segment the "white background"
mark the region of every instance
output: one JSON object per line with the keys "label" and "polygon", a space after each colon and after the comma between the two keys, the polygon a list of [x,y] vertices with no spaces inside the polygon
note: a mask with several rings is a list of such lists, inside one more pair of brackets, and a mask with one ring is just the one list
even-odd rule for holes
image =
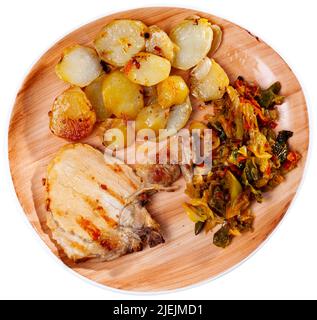
{"label": "white background", "polygon": [[[8,298],[115,299],[204,299],[317,298],[317,194],[317,159],[315,137],[317,91],[316,87],[317,55],[316,35],[317,25],[317,2],[310,0],[294,1],[258,0],[171,1],[162,0],[157,2],[145,0],[134,1],[80,0],[27,0],[1,1],[0,8],[0,99],[0,127],[1,131],[0,188],[0,298]],[[289,64],[297,75],[304,89],[309,107],[311,126],[311,150],[305,177],[296,199],[283,222],[274,234],[260,250],[243,264],[231,272],[213,281],[188,289],[163,295],[132,295],[97,286],[73,274],[55,259],[28,224],[14,193],[9,173],[7,157],[7,129],[14,98],[23,79],[36,59],[56,41],[74,29],[108,13],[127,9],[133,6],[173,5],[193,7],[230,20],[250,30],[275,48]]]}

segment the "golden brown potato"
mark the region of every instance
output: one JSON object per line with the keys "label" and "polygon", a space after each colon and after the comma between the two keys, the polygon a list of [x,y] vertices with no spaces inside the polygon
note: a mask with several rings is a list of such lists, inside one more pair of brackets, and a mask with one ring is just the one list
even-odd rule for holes
{"label": "golden brown potato", "polygon": [[166,138],[174,135],[185,126],[190,118],[192,111],[192,107],[191,102],[189,97],[188,96],[184,103],[177,105],[173,106],[170,110],[167,121],[166,125],[166,129],[165,132],[160,135],[160,139],[162,140],[166,139]]}
{"label": "golden brown potato", "polygon": [[222,29],[217,25],[211,25],[211,27],[213,31],[213,39],[211,47],[209,54],[210,55],[212,55],[217,51],[221,44],[222,40]]}
{"label": "golden brown potato", "polygon": [[169,76],[171,70],[171,66],[170,62],[166,59],[156,55],[149,53],[141,52],[133,57],[127,64],[124,69],[124,71],[127,76],[132,82],[145,86],[151,86],[155,85],[164,80]]}
{"label": "golden brown potato", "polygon": [[192,70],[191,75],[191,89],[193,96],[206,102],[207,101],[221,99],[226,91],[226,90],[229,85],[229,79],[226,73],[219,64],[216,63],[215,60],[210,60],[207,56]]}
{"label": "golden brown potato", "polygon": [[211,47],[213,39],[213,31],[210,22],[206,19],[195,16],[196,17],[189,18],[183,21],[179,24],[171,31],[170,36],[171,40],[176,44],[179,49],[176,52],[172,65],[176,68],[183,70],[188,70],[198,64],[208,53]]}
{"label": "golden brown potato", "polygon": [[92,132],[96,119],[96,114],[85,94],[79,87],[71,87],[55,99],[52,110],[49,114],[50,120],[50,128],[54,135],[73,141],[77,141],[86,137]]}
{"label": "golden brown potato", "polygon": [[63,53],[62,57],[55,69],[58,76],[60,78],[64,81],[76,86],[83,87],[87,86],[93,81],[100,75],[102,71],[102,67],[100,63],[100,59],[94,49],[78,45],[65,49]]}
{"label": "golden brown potato", "polygon": [[106,76],[104,81],[102,90],[104,103],[107,110],[109,110],[118,118],[129,120],[134,120],[144,105],[142,90],[142,87],[137,84],[130,81],[125,74],[118,70]]}
{"label": "golden brown potato", "polygon": [[169,108],[174,105],[183,103],[189,94],[189,90],[186,83],[182,77],[174,75],[169,77],[157,85],[158,103],[164,108]]}
{"label": "golden brown potato", "polygon": [[138,115],[136,119],[136,130],[138,131],[142,129],[151,129],[158,135],[160,129],[164,129],[166,126],[167,121],[169,113],[169,109],[164,109],[159,105],[153,105],[143,108],[141,111]]}
{"label": "golden brown potato", "polygon": [[123,66],[136,54],[144,49],[145,43],[144,33],[146,32],[147,27],[142,21],[121,19],[123,20],[116,20],[106,25],[101,31],[95,40],[94,44],[97,51],[101,58],[106,62],[117,67]]}
{"label": "golden brown potato", "polygon": [[96,112],[98,122],[99,121],[103,121],[110,117],[112,113],[111,110],[106,108],[103,99],[102,89],[104,80],[106,76],[107,75],[103,74],[94,81],[88,86],[84,89],[84,91],[88,99],[91,103]]}
{"label": "golden brown potato", "polygon": [[177,132],[184,127],[185,127],[191,115],[192,111],[192,106],[189,97],[187,97],[186,101],[183,103],[175,106],[171,108],[166,128],[169,130],[174,130]]}
{"label": "golden brown potato", "polygon": [[157,26],[153,25],[148,28],[147,32],[149,36],[146,40],[146,51],[153,54],[161,56],[167,59],[171,62],[173,61],[174,57],[175,45],[170,39],[168,35],[161,29]]}

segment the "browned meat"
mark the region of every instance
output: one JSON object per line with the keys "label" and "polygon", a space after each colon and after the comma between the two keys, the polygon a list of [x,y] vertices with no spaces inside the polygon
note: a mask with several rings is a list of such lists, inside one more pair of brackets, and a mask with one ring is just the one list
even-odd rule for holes
{"label": "browned meat", "polygon": [[91,258],[96,258],[104,261],[111,260],[131,252],[142,250],[143,246],[147,244],[152,247],[164,242],[159,226],[152,218],[146,208],[142,207],[139,201],[133,196],[142,194],[142,183],[130,167],[124,164],[111,164],[112,158],[108,157],[107,165],[103,154],[90,146],[82,144],[73,144],[62,148],[50,164],[48,168],[46,182],[47,196],[46,200],[47,208],[47,223],[52,233],[53,238],[64,251],[69,258],[75,261]]}
{"label": "browned meat", "polygon": [[181,173],[179,165],[167,165],[155,164],[153,165],[134,165],[133,168],[138,176],[141,177],[144,184],[158,184],[167,187],[173,184],[179,178]]}

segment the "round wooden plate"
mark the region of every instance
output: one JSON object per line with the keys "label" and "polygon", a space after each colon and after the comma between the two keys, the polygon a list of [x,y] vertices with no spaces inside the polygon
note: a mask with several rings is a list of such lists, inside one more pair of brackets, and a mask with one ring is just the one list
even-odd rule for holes
{"label": "round wooden plate", "polygon": [[[299,83],[291,70],[278,54],[260,39],[241,27],[209,14],[181,8],[161,8],[142,8],[114,14],[91,23],[71,33],[48,50],[35,65],[25,80],[15,102],[9,132],[9,155],[12,175],[17,195],[30,222],[40,236],[54,254],[60,257],[65,264],[83,276],[104,285],[119,289],[147,292],[169,290],[186,287],[214,277],[226,271],[245,259],[271,234],[285,214],[296,192],[303,174],[309,142],[308,115],[304,96]],[[64,255],[58,251],[48,235],[45,220],[44,189],[42,183],[47,165],[59,148],[67,143],[51,134],[48,127],[48,113],[55,97],[68,86],[56,77],[54,69],[64,48],[74,44],[90,44],[102,26],[114,19],[122,18],[139,19],[150,25],[155,24],[168,31],[176,24],[188,16],[195,14],[201,15],[220,25],[224,31],[224,39],[221,47],[215,57],[228,73],[232,81],[241,74],[249,81],[255,81],[265,87],[277,80],[281,81],[286,101],[280,108],[281,116],[279,129],[288,129],[294,131],[294,136],[291,140],[292,147],[299,151],[303,156],[298,168],[289,174],[285,182],[267,196],[263,205],[253,205],[256,214],[255,231],[236,238],[231,246],[225,250],[215,247],[212,243],[212,235],[194,235],[193,226],[183,211],[181,205],[185,198],[182,190],[173,194],[162,193],[155,196],[149,210],[161,226],[167,241],[165,245],[126,256],[111,262],[99,263],[88,262],[76,264],[69,262]],[[95,146],[101,144],[95,134],[85,141]],[[180,179],[179,184],[185,184]]]}

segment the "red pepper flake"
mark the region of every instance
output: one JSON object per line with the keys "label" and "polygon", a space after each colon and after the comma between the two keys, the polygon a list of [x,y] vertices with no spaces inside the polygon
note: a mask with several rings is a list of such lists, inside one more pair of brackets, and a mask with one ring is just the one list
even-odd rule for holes
{"label": "red pepper flake", "polygon": [[102,184],[100,185],[101,189],[102,189],[106,191],[108,190],[108,189],[107,185]]}
{"label": "red pepper flake", "polygon": [[137,69],[140,69],[141,66],[136,57],[133,57],[130,61],[127,66],[128,66],[131,61],[131,66],[129,67],[131,70],[133,64]]}
{"label": "red pepper flake", "polygon": [[276,122],[272,121],[269,122],[269,126],[271,129],[275,129],[276,128],[278,124]]}
{"label": "red pepper flake", "polygon": [[287,159],[286,162],[283,164],[283,168],[287,170],[291,170],[296,167],[300,159],[301,159],[301,155],[297,152],[292,151],[287,155]]}
{"label": "red pepper flake", "polygon": [[245,157],[241,155],[239,157],[238,155],[237,162],[241,162],[247,159],[245,158],[247,157]]}
{"label": "red pepper flake", "polygon": [[153,48],[160,53],[162,52],[162,49],[160,47],[156,46]]}

